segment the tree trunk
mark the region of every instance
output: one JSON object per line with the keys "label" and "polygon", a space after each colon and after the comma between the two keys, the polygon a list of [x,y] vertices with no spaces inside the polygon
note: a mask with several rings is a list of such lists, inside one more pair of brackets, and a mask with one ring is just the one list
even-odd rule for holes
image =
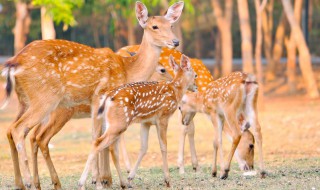
{"label": "tree trunk", "polygon": [[284,13],[282,13],[280,21],[277,27],[275,37],[272,53],[272,61],[267,64],[266,80],[269,81],[274,80],[276,76],[276,65],[278,65],[280,64],[280,60],[283,53],[283,45],[285,34],[285,30],[287,25],[287,21],[286,17]]}
{"label": "tree trunk", "polygon": [[27,37],[27,35],[29,32],[29,28],[31,21],[31,19],[29,13],[26,2],[16,1],[15,5],[16,9],[16,21],[15,26],[13,30],[14,38],[14,53],[17,54],[25,45]]}
{"label": "tree trunk", "polygon": [[43,40],[48,39],[54,39],[56,38],[56,34],[53,21],[52,18],[47,12],[45,7],[41,7],[41,28],[42,38]]}
{"label": "tree trunk", "polygon": [[311,56],[305,40],[301,29],[294,16],[293,9],[290,0],[282,0],[283,6],[287,16],[291,29],[292,33],[295,33],[294,37],[299,53],[299,63],[302,74],[305,81],[305,85],[308,93],[308,96],[312,98],[317,98],[319,97],[319,93],[317,87],[316,81],[313,73],[311,61]]}
{"label": "tree trunk", "polygon": [[253,73],[253,66],[252,43],[252,39],[251,41],[252,36],[251,32],[249,15],[248,2],[247,0],[238,0],[238,6],[239,20],[242,42],[241,40],[242,60],[243,72]]}
{"label": "tree trunk", "polygon": [[220,33],[221,35],[221,40],[222,60],[222,75],[226,75],[232,72],[232,57],[233,59],[232,52],[232,36],[231,29],[232,13],[233,1],[231,0],[226,0],[225,2],[225,6],[224,15],[219,0],[211,0],[212,6],[214,10],[215,17],[217,21],[217,25]]}
{"label": "tree trunk", "polygon": [[132,17],[133,16],[129,16],[127,20],[128,37],[128,45],[135,45],[136,43],[135,32],[135,28],[134,23]]}
{"label": "tree trunk", "polygon": [[264,43],[263,44],[264,54],[267,61],[267,64],[273,65],[272,52],[272,39],[273,21],[273,12],[274,0],[270,0],[272,1],[269,1],[264,10],[261,14],[262,23],[263,35],[263,39]]}
{"label": "tree trunk", "polygon": [[215,57],[215,63],[214,68],[212,73],[213,73],[214,78],[219,78],[221,75],[221,64],[222,60],[221,55],[221,35],[218,29],[217,28],[212,31],[214,38],[215,36],[215,42],[214,40],[215,46],[215,53],[214,51]]}
{"label": "tree trunk", "polygon": [[197,58],[201,58],[201,38],[199,28],[197,26],[199,25],[198,20],[198,16],[199,15],[195,14],[194,19],[194,41],[195,47],[194,45],[195,52],[194,50],[195,54],[196,59]]}
{"label": "tree trunk", "polygon": [[95,46],[95,47],[99,48],[103,46],[101,46],[99,35],[100,37],[99,32],[99,28],[96,23],[97,23],[96,21],[96,19],[97,21],[96,16],[94,12],[91,18],[92,19],[90,23],[91,23],[93,35],[93,39]]}
{"label": "tree trunk", "polygon": [[263,98],[264,100],[263,91],[263,79],[262,64],[261,57],[262,37],[262,14],[266,0],[264,0],[262,4],[260,6],[260,0],[255,0],[256,18],[256,38],[255,55],[256,67],[257,77],[257,81],[259,84],[258,105],[261,107],[263,107]]}
{"label": "tree trunk", "polygon": [[[287,64],[287,80],[290,94],[291,93],[295,93],[296,91],[296,46],[297,48],[294,37],[295,35],[291,29],[290,38],[287,44],[287,57],[288,55]],[[303,5],[303,1],[301,0],[295,0],[294,5],[294,16],[297,23],[300,27],[302,10]]]}

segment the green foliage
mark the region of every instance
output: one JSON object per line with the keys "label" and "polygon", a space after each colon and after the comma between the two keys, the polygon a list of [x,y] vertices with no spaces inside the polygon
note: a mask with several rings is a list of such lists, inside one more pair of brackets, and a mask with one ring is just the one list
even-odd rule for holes
{"label": "green foliage", "polygon": [[76,8],[78,8],[82,6],[84,2],[84,0],[33,0],[32,3],[36,6],[43,6],[47,8],[47,12],[51,15],[54,21],[58,24],[63,23],[66,25],[74,26],[76,23],[76,21],[73,15],[72,11]]}

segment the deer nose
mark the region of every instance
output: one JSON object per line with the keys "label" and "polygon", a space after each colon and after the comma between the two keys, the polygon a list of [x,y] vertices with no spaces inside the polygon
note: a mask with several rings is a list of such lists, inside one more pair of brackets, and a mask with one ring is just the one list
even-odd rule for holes
{"label": "deer nose", "polygon": [[172,40],[172,41],[175,47],[178,47],[179,45],[179,40],[175,39]]}

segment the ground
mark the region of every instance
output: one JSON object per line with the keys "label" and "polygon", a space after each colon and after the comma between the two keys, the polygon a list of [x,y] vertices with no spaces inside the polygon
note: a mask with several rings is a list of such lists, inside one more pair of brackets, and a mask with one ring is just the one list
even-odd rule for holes
{"label": "ground", "polygon": [[[186,172],[182,177],[178,173],[176,162],[177,158],[179,126],[176,114],[171,118],[168,131],[168,155],[170,170],[170,174],[172,178],[172,189],[261,189],[320,189],[320,99],[310,100],[300,93],[288,96],[283,93],[285,87],[278,86],[282,81],[265,86],[265,90],[267,95],[264,99],[264,107],[259,110],[259,117],[262,128],[264,153],[268,175],[266,179],[261,179],[257,177],[244,178],[236,163],[233,162],[228,180],[221,180],[217,178],[212,178],[210,174],[212,157],[213,128],[206,116],[199,114],[195,117],[196,131],[195,140],[199,162],[201,169],[196,173],[192,171],[188,143],[185,154]],[[64,189],[76,189],[79,177],[83,169],[89,152],[91,135],[90,120],[86,119],[71,120],[61,132],[56,135],[51,142],[51,154]],[[160,189],[164,187],[161,166],[162,162],[156,132],[153,126],[150,132],[148,153],[143,160],[134,183],[134,189]],[[17,113],[17,102],[15,96],[7,109],[0,112],[0,190],[11,189],[13,184],[13,169],[8,142],[6,136],[6,130]],[[128,149],[132,163],[137,157],[139,149],[139,125],[132,125],[125,134]],[[40,164],[40,176],[43,189],[52,189],[50,176],[40,152],[39,160]],[[119,189],[119,181],[113,168],[114,189]],[[225,147],[230,147],[229,143],[225,137]],[[93,189],[88,178],[87,187]],[[319,83],[320,79],[319,73],[316,76]],[[277,86],[279,90],[275,91],[273,86]],[[300,89],[304,85],[298,85]],[[30,151],[28,142],[28,151]]]}

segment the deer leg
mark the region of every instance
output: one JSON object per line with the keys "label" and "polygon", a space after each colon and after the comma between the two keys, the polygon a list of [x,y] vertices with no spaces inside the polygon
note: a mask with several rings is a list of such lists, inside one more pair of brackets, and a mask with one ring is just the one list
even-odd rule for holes
{"label": "deer leg", "polygon": [[[217,159],[218,143],[218,131],[215,130],[214,134],[213,147],[213,158],[212,173],[212,177],[216,177],[217,173]],[[214,127],[216,127],[215,125]]]}
{"label": "deer leg", "polygon": [[262,138],[261,127],[258,121],[256,121],[255,125],[253,127],[253,132],[258,148],[259,159],[260,175],[261,178],[265,178],[267,174],[266,170],[265,172],[263,157],[262,142]]}
{"label": "deer leg", "polygon": [[[121,130],[112,131],[108,130],[107,132],[103,134],[103,135],[93,142],[91,150],[89,155],[83,172],[78,183],[78,189],[81,190],[85,190],[85,182],[88,175],[89,171],[91,167],[96,167],[98,166],[94,163],[97,159],[97,156],[99,152],[108,147],[117,139]],[[100,188],[100,186],[96,186],[96,188]],[[98,171],[98,168],[96,168],[94,169]]]}
{"label": "deer leg", "polygon": [[128,183],[125,178],[123,178],[121,171],[119,160],[119,137],[113,144],[113,148],[111,149],[111,153],[113,161],[117,171],[119,177],[120,183],[121,188],[123,189],[127,187],[128,185]]}
{"label": "deer leg", "polygon": [[[180,175],[185,173],[184,166],[184,151],[185,143],[185,139],[187,132],[187,128],[188,128],[185,124],[184,126],[181,122],[181,128],[180,132],[179,145],[178,155],[178,159],[177,163],[178,161],[179,173]],[[179,121],[183,121],[181,119],[182,115],[181,117],[181,112],[179,112]]]}
{"label": "deer leg", "polygon": [[141,142],[140,146],[140,150],[138,158],[134,166],[130,172],[129,177],[128,175],[129,185],[130,185],[136,174],[136,172],[143,158],[147,152],[148,146],[148,139],[150,127],[149,125],[143,123],[141,124],[140,133]]}
{"label": "deer leg", "polygon": [[226,111],[224,112],[225,118],[230,130],[231,130],[231,138],[232,142],[231,149],[228,155],[226,165],[223,169],[222,174],[220,177],[222,179],[226,179],[228,176],[228,172],[230,171],[230,167],[231,161],[233,157],[235,151],[240,141],[241,137],[240,125],[239,127],[238,125],[238,121],[236,115],[236,113],[232,112],[235,110],[231,109],[233,110]]}
{"label": "deer leg", "polygon": [[195,144],[194,140],[195,128],[193,120],[192,120],[189,125],[188,128],[188,136],[190,148],[191,157],[193,169],[195,172],[199,170],[199,167],[196,153]]}
{"label": "deer leg", "polygon": [[41,124],[35,127],[34,130],[31,131],[30,138],[29,137],[30,141],[32,155],[33,175],[33,179],[35,187],[37,190],[41,190],[40,182],[39,178],[38,167],[37,157],[38,153],[38,145],[36,141],[36,136],[39,131],[41,127]]}
{"label": "deer leg", "polygon": [[[34,103],[35,104],[30,103],[31,106],[28,109],[18,120],[11,125],[8,131],[8,137],[11,148],[12,145],[16,146],[16,150],[12,150],[13,154],[13,159],[15,163],[16,156],[20,155],[19,156],[19,159],[23,174],[25,180],[24,181],[26,187],[30,189],[32,186],[32,179],[31,174],[29,169],[28,160],[27,154],[25,146],[25,138],[30,130],[36,125],[40,123],[50,111],[51,111],[56,107],[52,104],[50,104],[51,101],[56,103],[56,99],[51,99],[50,103],[47,99],[46,104],[38,105],[40,104]],[[18,155],[15,153],[17,149]]]}
{"label": "deer leg", "polygon": [[50,155],[49,147],[48,146],[50,141],[52,137],[58,133],[69,120],[70,120],[74,113],[74,109],[58,108],[53,112],[51,114],[48,123],[41,127],[41,128],[40,132],[37,132],[36,136],[36,140],[38,145],[40,148],[49,170],[52,182],[54,186],[55,190],[60,190],[61,188],[61,184],[58,175],[56,171]]}
{"label": "deer leg", "polygon": [[[104,188],[111,187],[112,183],[112,176],[110,166],[109,148],[106,148],[102,150],[99,155],[99,169],[101,181],[102,185]],[[106,124],[104,116],[102,119],[102,133],[104,133],[106,129]]]}
{"label": "deer leg", "polygon": [[[7,137],[9,142],[11,153],[14,169],[14,173],[15,185],[14,189],[20,190],[24,190],[25,188],[23,184],[20,168],[19,163],[18,154],[11,132],[11,127],[9,127],[7,131]],[[15,122],[18,121],[25,112],[27,110],[27,106],[24,102],[19,99],[19,112],[15,120]]]}
{"label": "deer leg", "polygon": [[[214,149],[214,163],[212,171],[212,176],[214,176],[215,177],[217,172],[216,163],[216,154],[219,149],[220,151],[219,150],[220,159],[220,167],[221,169],[224,168],[224,157],[222,143],[222,135],[223,125],[224,121],[223,121],[222,117],[217,114],[216,111],[212,111],[210,114],[210,116],[213,126],[215,129]],[[216,148],[215,146],[216,144]]]}
{"label": "deer leg", "polygon": [[163,169],[165,181],[167,187],[170,187],[170,179],[168,166],[167,155],[167,131],[168,121],[167,119],[163,119],[163,120],[157,123],[157,129],[159,142],[162,155],[163,165]]}
{"label": "deer leg", "polygon": [[120,144],[122,156],[125,163],[126,169],[128,173],[130,173],[131,167],[131,165],[128,153],[127,154],[127,150],[125,144],[125,140],[124,135],[123,133],[120,137]]}

